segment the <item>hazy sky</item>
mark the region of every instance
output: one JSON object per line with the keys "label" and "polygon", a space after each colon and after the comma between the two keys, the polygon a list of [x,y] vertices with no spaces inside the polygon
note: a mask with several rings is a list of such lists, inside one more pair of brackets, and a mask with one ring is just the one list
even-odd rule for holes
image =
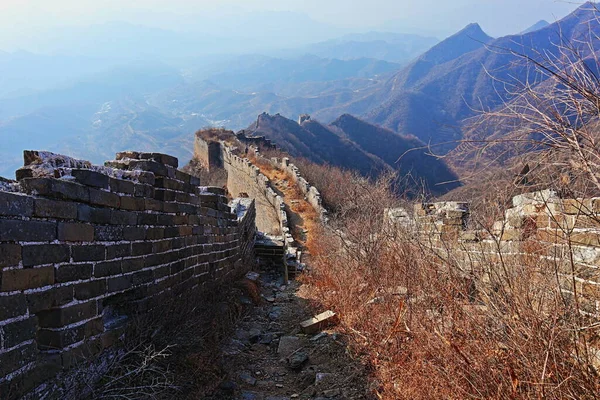
{"label": "hazy sky", "polygon": [[172,29],[184,29],[201,28],[205,18],[214,23],[222,18],[234,19],[251,12],[288,11],[305,14],[316,21],[349,31],[361,32],[374,29],[396,31],[408,31],[433,34],[441,38],[456,31],[471,22],[479,22],[485,31],[494,36],[519,32],[541,19],[552,22],[564,16],[578,6],[582,2],[547,0],[0,0],[0,44],[18,43],[20,37],[64,25],[85,25],[114,21],[123,21]]}

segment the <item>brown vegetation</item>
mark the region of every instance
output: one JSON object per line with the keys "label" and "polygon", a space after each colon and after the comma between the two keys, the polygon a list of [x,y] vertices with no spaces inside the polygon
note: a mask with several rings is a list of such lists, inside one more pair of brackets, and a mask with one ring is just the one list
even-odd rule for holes
{"label": "brown vegetation", "polygon": [[356,208],[356,212],[338,217],[335,230],[326,228],[310,248],[314,270],[306,279],[313,299],[317,299],[340,315],[342,323],[356,350],[372,366],[377,396],[382,399],[473,398],[477,399],[536,398],[567,399],[598,398],[599,382],[588,350],[594,335],[589,334],[597,328],[592,319],[582,318],[573,303],[565,301],[556,280],[556,264],[541,265],[536,257],[502,261],[501,252],[489,258],[487,268],[496,272],[490,285],[478,285],[475,292],[472,281],[465,279],[464,266],[448,255],[457,249],[458,243],[448,240],[444,252],[432,247],[428,239],[403,229],[389,229],[382,223],[383,211],[390,203],[390,197],[380,196],[386,185],[358,186],[349,181],[336,188]]}
{"label": "brown vegetation", "polygon": [[[535,231],[536,220],[525,220],[518,240],[523,251],[508,256],[503,243],[492,231],[494,221],[501,221],[500,238],[507,222],[505,212],[513,195],[550,188],[569,201],[586,231],[597,232],[600,224],[597,214],[582,197],[598,194],[600,169],[597,129],[600,93],[596,71],[598,59],[580,59],[574,48],[565,45],[554,60],[526,60],[548,77],[547,86],[533,87],[525,84],[523,92],[501,110],[486,116],[485,123],[509,123],[518,128],[502,140],[482,137],[462,144],[469,157],[475,155],[477,171],[470,173],[471,183],[461,193],[446,196],[455,200],[474,200],[473,225],[489,238],[489,248],[466,258],[460,240],[434,232],[424,233],[420,226],[391,226],[383,223],[384,210],[395,203],[383,183],[360,182],[351,173],[298,163],[304,175],[320,190],[327,205],[335,210],[332,224],[310,248],[314,270],[306,278],[312,296],[337,313],[356,350],[372,367],[376,395],[382,399],[595,399],[599,398],[598,353],[600,338],[597,309],[583,311],[584,297],[596,304],[600,298],[597,290],[583,290],[578,270],[575,226],[546,202],[538,206],[550,214],[550,225],[556,227],[556,237],[547,242],[531,236]],[[598,280],[596,273],[586,279]],[[527,156],[517,156],[527,150]]]}

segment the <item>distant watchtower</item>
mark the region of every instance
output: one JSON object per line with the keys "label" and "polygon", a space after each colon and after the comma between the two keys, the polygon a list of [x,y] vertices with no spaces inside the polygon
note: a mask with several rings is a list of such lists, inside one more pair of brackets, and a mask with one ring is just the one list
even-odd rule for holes
{"label": "distant watchtower", "polygon": [[303,122],[307,121],[309,121],[311,120],[311,116],[308,114],[301,114],[298,119],[298,123],[300,126]]}

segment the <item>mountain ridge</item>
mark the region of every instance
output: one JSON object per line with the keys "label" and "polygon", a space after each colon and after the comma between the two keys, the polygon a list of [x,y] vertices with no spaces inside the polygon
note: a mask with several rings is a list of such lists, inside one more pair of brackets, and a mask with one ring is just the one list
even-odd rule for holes
{"label": "mountain ridge", "polygon": [[349,114],[342,115],[330,124],[326,125],[312,119],[298,123],[278,114],[274,115],[263,113],[243,133],[248,135],[265,137],[293,156],[302,157],[321,164],[329,164],[346,169],[357,171],[364,175],[374,177],[387,171],[398,171],[405,179],[409,174],[415,183],[422,184],[433,193],[440,194],[459,186],[456,176],[444,162],[427,154],[425,144],[415,137],[400,135],[384,128],[373,125]]}

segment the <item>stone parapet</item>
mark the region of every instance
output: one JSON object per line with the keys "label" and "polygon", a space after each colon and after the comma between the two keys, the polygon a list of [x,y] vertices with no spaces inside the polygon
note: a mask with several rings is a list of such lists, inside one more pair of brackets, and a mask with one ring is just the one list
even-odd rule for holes
{"label": "stone parapet", "polygon": [[246,274],[253,256],[255,207],[253,201],[247,202],[245,212],[240,215],[232,212],[222,188],[201,187],[198,178],[179,171],[177,158],[157,153],[123,152],[103,166],[94,166],[87,162],[46,152],[26,151],[25,166],[17,171],[18,181],[4,181],[0,189],[0,339],[0,399],[16,398],[39,387],[44,381],[69,368],[80,356],[98,353],[115,343],[115,336],[127,323],[131,316],[157,307],[165,299],[198,293]]}

